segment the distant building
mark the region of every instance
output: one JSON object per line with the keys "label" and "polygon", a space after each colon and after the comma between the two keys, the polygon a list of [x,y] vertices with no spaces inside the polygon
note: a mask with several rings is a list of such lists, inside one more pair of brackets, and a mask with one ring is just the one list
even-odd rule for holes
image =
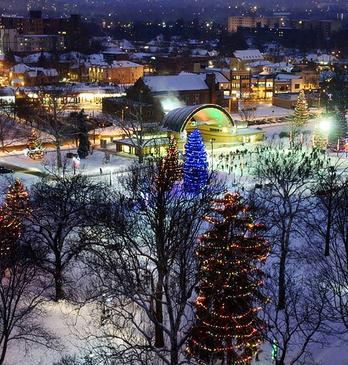
{"label": "distant building", "polygon": [[331,20],[327,20],[319,19],[321,20],[313,19],[291,19],[289,24],[292,29],[303,30],[309,30],[320,33],[324,36],[329,36],[333,33],[338,32],[342,30],[342,21],[337,19]]}
{"label": "distant building", "polygon": [[88,69],[89,79],[90,81],[95,82],[95,81],[112,83],[121,84],[133,84],[144,75],[144,66],[130,61],[113,61],[111,65],[105,63],[90,65]]}
{"label": "distant building", "polygon": [[49,35],[45,34],[39,35],[29,35],[26,34],[22,35],[18,35],[16,41],[16,46],[10,50],[17,53],[23,53],[46,52],[57,52],[61,51],[65,49],[64,41],[64,37],[59,35]]}
{"label": "distant building", "polygon": [[245,69],[247,64],[258,61],[262,61],[265,59],[264,58],[260,51],[256,49],[250,49],[246,50],[236,50],[233,54],[233,56],[231,62],[231,67],[234,71],[238,70]]}
{"label": "distant building", "polygon": [[278,28],[286,26],[286,19],[283,17],[258,17],[236,16],[230,16],[228,19],[228,30],[231,34],[237,32],[239,28],[266,28],[264,27],[271,28]]}
{"label": "distant building", "polygon": [[151,94],[161,105],[163,112],[165,113],[177,107],[186,105],[213,104],[217,103],[223,94],[223,90],[219,90],[219,86],[216,80],[216,75],[213,73],[208,73],[204,75],[198,74],[185,74],[162,76],[145,76],[142,80],[145,86],[149,89]]}
{"label": "distant building", "polygon": [[84,28],[79,15],[74,14],[66,18],[43,18],[41,11],[30,11],[29,17],[0,16],[0,52],[5,53],[11,51],[16,53],[27,52],[27,53],[41,51],[61,51],[67,47],[76,46],[81,46],[81,42],[85,40]]}
{"label": "distant building", "polygon": [[304,81],[301,75],[291,74],[279,74],[275,77],[274,82],[274,94],[287,93],[297,93],[302,90],[304,89]]}
{"label": "distant building", "polygon": [[145,121],[160,122],[165,114],[174,109],[179,107],[213,103],[222,105],[224,100],[224,93],[223,86],[229,82],[222,74],[211,72],[204,74],[199,74],[183,73],[178,75],[158,76],[145,76],[137,81],[134,86],[127,91],[127,98],[108,98],[103,101],[103,111],[119,115],[121,118],[126,117],[128,112],[131,111],[135,114],[141,110],[142,118]]}
{"label": "distant building", "polygon": [[30,67],[24,64],[16,64],[11,70],[9,76],[10,76],[9,80],[12,86],[20,87],[23,86],[32,86],[45,85],[53,83],[57,83],[59,80],[59,75],[56,69],[52,68],[48,69],[40,67]]}
{"label": "distant building", "polygon": [[333,33],[338,32],[342,30],[342,21],[337,19],[328,20],[320,19],[290,19],[286,16],[265,17],[232,16],[228,18],[228,30],[230,33],[234,33],[241,29],[274,28],[281,28],[301,30],[311,30],[317,32],[319,32],[325,36],[329,36]]}

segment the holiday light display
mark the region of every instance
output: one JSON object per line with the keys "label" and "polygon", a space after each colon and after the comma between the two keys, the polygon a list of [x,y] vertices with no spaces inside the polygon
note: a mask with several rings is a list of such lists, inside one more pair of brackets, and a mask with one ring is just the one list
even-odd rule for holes
{"label": "holiday light display", "polygon": [[169,148],[168,149],[167,154],[162,160],[160,166],[158,180],[158,185],[160,188],[165,190],[173,188],[174,183],[180,180],[182,176],[182,167],[179,161],[179,153],[177,147],[176,141],[173,136],[170,140]]}
{"label": "holiday light display", "polygon": [[332,125],[328,135],[329,141],[330,144],[334,144],[336,145],[338,144],[340,140],[346,140],[348,136],[348,127],[347,120],[345,114],[345,112],[339,111],[337,111],[332,118]]}
{"label": "holiday light display", "polygon": [[189,193],[197,194],[206,186],[208,178],[208,167],[207,156],[202,138],[200,133],[198,129],[195,129],[189,136],[186,144],[185,145],[185,156],[183,169],[184,185],[185,190]]}
{"label": "holiday light display", "polygon": [[299,93],[294,112],[293,117],[292,116],[294,126],[298,128],[299,127],[303,127],[308,121],[310,116],[309,115],[309,109],[305,94],[303,90]]}
{"label": "holiday light display", "polygon": [[260,292],[262,282],[263,273],[260,267],[267,257],[269,252],[269,247],[262,235],[264,227],[253,222],[249,208],[244,205],[239,194],[228,194],[222,199],[214,201],[211,215],[206,217],[206,221],[214,226],[201,237],[197,253],[200,266],[199,274],[198,297],[195,303],[195,320],[190,332],[187,351],[189,357],[201,364],[219,363],[249,365],[253,357],[257,352],[262,339],[262,330],[264,323],[258,318],[258,314],[260,301],[266,300]]}
{"label": "holiday light display", "polygon": [[27,152],[28,157],[29,157],[34,160],[38,160],[43,158],[44,154],[44,148],[38,137],[38,135],[35,129],[32,129],[31,134],[28,141]]}
{"label": "holiday light display", "polygon": [[20,180],[16,179],[14,183],[10,187],[6,195],[4,203],[0,210],[0,235],[1,239],[0,250],[0,255],[4,255],[5,253],[9,252],[11,248],[20,237],[22,230],[22,222],[24,217],[29,213],[28,194]]}

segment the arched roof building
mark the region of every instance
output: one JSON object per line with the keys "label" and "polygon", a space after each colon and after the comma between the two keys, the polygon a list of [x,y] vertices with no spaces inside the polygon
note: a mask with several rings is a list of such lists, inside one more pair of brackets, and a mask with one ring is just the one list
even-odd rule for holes
{"label": "arched roof building", "polygon": [[203,126],[201,125],[219,128],[229,128],[227,129],[235,128],[236,126],[230,114],[223,108],[218,105],[208,104],[188,106],[175,109],[166,114],[162,123],[163,127],[171,131],[180,133],[184,131],[188,123],[192,123],[188,127],[192,125]]}

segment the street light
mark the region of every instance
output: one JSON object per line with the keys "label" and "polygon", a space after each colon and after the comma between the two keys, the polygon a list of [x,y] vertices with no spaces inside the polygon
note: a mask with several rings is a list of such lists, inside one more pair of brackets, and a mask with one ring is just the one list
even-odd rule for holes
{"label": "street light", "polygon": [[332,123],[333,121],[331,117],[327,117],[322,119],[321,118],[319,125],[320,128],[323,132],[328,133],[330,130],[332,126]]}
{"label": "street light", "polygon": [[210,140],[211,146],[211,155],[212,153],[211,160],[211,168],[213,171],[214,167],[213,166],[214,157],[213,153],[214,151],[213,147],[214,149],[214,143],[216,139],[215,138],[211,138]]}

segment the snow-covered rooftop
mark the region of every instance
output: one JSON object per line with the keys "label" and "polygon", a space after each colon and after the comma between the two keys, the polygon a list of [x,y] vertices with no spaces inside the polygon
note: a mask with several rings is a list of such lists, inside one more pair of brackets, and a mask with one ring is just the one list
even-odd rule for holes
{"label": "snow-covered rooftop", "polygon": [[113,61],[112,65],[110,66],[113,68],[130,68],[137,67],[141,67],[143,66],[139,64],[134,62],[128,61]]}
{"label": "snow-covered rooftop", "polygon": [[297,79],[301,79],[302,77],[300,75],[288,74],[278,74],[276,77],[276,79],[282,81],[282,80],[284,81]]}
{"label": "snow-covered rooftop", "polygon": [[149,87],[152,92],[161,92],[180,91],[203,90],[207,90],[208,87],[204,80],[200,75],[194,75],[186,74],[182,75],[178,75],[160,76],[147,76],[143,77],[144,83]]}
{"label": "snow-covered rooftop", "polygon": [[260,51],[256,49],[249,49],[247,50],[237,50],[233,53],[236,58],[242,61],[247,61],[260,60],[264,59],[264,58]]}

